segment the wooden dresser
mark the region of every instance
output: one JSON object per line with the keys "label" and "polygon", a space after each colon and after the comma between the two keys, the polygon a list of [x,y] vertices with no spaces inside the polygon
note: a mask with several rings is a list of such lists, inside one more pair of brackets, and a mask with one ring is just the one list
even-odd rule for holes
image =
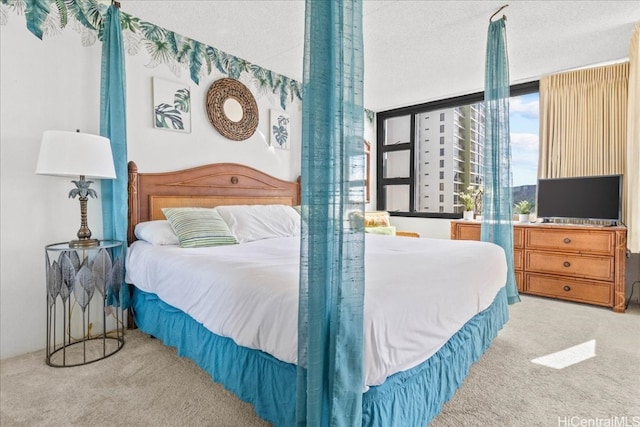
{"label": "wooden dresser", "polygon": [[[624,312],[625,298],[626,228],[584,225],[514,223],[514,268],[519,292],[610,307],[616,312]],[[451,239],[470,240],[480,240],[480,221],[451,221]]]}

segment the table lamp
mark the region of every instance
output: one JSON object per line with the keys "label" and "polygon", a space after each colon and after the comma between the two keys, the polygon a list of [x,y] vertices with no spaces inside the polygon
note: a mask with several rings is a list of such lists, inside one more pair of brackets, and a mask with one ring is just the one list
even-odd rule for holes
{"label": "table lamp", "polygon": [[81,226],[77,234],[77,239],[69,242],[69,247],[93,247],[98,246],[99,240],[91,238],[91,232],[87,225],[87,203],[88,197],[97,197],[95,190],[89,188],[93,181],[84,180],[86,178],[115,179],[116,177],[110,141],[105,137],[77,132],[63,131],[45,131],[42,138],[38,161],[36,169],[36,174],[46,175],[79,177],[79,180],[72,180],[76,187],[69,192],[69,198],[79,196],[81,212]]}

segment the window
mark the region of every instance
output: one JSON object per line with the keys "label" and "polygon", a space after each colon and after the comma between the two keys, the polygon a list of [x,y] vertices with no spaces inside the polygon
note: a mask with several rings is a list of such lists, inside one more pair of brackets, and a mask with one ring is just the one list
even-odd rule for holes
{"label": "window", "polygon": [[[458,194],[470,186],[481,186],[483,178],[484,146],[484,105],[482,92],[393,110],[377,114],[378,163],[377,174],[377,209],[391,211],[393,215],[456,218],[460,217],[463,210]],[[538,142],[538,81],[511,86],[510,117],[512,167],[514,202],[525,199],[535,201],[535,187],[537,180]],[[435,138],[439,140],[441,150],[426,150],[427,142]]]}

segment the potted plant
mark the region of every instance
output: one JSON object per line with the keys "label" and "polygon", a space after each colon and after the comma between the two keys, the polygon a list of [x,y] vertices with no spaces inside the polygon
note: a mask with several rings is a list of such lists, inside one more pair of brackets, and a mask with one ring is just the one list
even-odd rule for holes
{"label": "potted plant", "polygon": [[519,215],[519,222],[529,222],[529,216],[531,213],[533,206],[528,200],[522,200],[515,204],[514,207],[516,211]]}
{"label": "potted plant", "polygon": [[482,189],[479,187],[468,186],[466,191],[459,193],[459,199],[464,207],[463,219],[468,220],[472,220],[474,217],[474,213],[478,206],[480,202],[481,204]]}

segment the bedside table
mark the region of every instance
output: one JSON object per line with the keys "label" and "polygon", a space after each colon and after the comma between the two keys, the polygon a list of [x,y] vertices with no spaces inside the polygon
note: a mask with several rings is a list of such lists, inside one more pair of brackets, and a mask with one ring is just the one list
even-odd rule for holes
{"label": "bedside table", "polygon": [[45,246],[47,303],[46,364],[55,367],[69,367],[83,365],[104,359],[120,350],[124,344],[124,315],[121,307],[107,305],[108,296],[113,293],[117,295],[123,281],[124,261],[121,256],[115,259],[113,255],[122,254],[122,241],[104,240],[94,247],[71,248],[68,242],[52,244]]}

